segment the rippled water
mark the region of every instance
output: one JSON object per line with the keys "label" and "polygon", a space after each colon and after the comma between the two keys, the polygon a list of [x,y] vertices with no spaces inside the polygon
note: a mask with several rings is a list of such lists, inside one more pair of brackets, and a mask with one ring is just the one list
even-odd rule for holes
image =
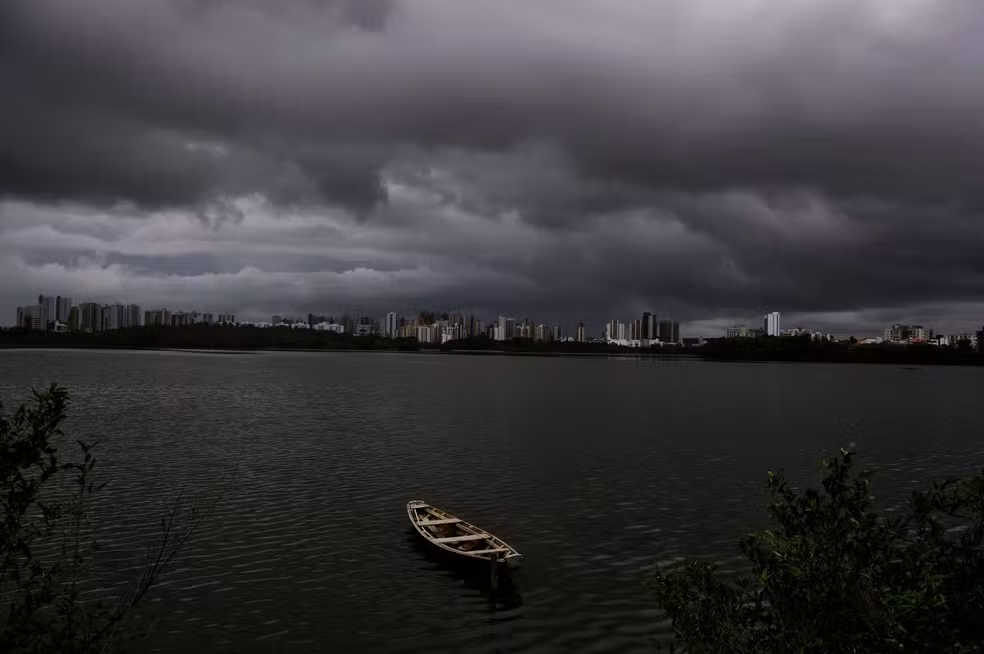
{"label": "rippled water", "polygon": [[[151,610],[156,617],[145,648],[162,653],[199,650],[238,652],[324,651],[423,652],[651,652],[668,631],[644,590],[644,580],[657,566],[678,557],[712,557],[733,568],[738,537],[765,522],[761,492],[766,470],[783,467],[795,477],[812,480],[816,459],[852,442],[882,470],[880,491],[888,495],[984,466],[984,414],[979,410],[984,370],[965,369],[481,357],[402,354],[208,354],[149,352],[0,351],[0,398],[23,399],[29,387],[57,380],[73,391],[72,435],[97,440],[102,480],[109,481],[98,515],[106,570],[131,565],[155,537],[158,520],[182,488],[188,496],[224,494],[219,508],[156,595]],[[411,497],[422,497],[504,537],[526,555],[524,568],[495,596],[480,578],[438,563],[408,535],[404,506]],[[93,591],[105,593],[115,582],[111,574]]]}

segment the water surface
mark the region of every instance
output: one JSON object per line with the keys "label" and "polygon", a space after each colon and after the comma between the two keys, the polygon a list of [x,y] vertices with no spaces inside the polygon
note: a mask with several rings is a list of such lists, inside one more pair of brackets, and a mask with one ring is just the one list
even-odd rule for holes
{"label": "water surface", "polygon": [[[108,485],[99,512],[105,563],[118,569],[139,559],[174,497],[225,494],[214,516],[161,587],[152,606],[156,619],[146,646],[153,651],[304,652],[644,652],[667,637],[667,627],[645,593],[644,580],[658,566],[679,557],[711,557],[734,569],[737,538],[765,522],[761,492],[766,470],[785,467],[794,478],[813,479],[817,459],[851,443],[882,468],[877,491],[891,497],[943,476],[969,473],[984,465],[984,416],[979,408],[984,370],[807,364],[739,364],[686,361],[460,356],[378,353],[270,353],[229,355],[176,352],[38,351],[0,351],[0,398],[23,399],[28,388],[58,380],[72,391],[71,434],[99,441],[100,473]],[[502,593],[492,597],[477,579],[436,563],[408,535],[404,505],[412,497],[422,497],[504,537],[526,555],[525,567]]]}

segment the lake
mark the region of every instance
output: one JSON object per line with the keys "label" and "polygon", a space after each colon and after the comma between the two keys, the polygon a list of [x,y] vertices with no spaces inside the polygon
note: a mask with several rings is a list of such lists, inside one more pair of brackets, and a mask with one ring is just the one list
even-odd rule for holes
{"label": "lake", "polygon": [[[59,381],[73,396],[70,435],[98,441],[99,479],[109,482],[97,511],[104,565],[121,567],[141,556],[175,497],[222,497],[218,508],[149,604],[155,619],[143,651],[290,652],[557,652],[620,653],[652,651],[670,634],[643,585],[657,567],[680,557],[710,557],[735,570],[739,536],[765,525],[763,490],[767,470],[783,468],[796,480],[815,481],[817,460],[851,444],[881,470],[874,488],[884,502],[946,476],[969,474],[984,466],[984,369],[806,364],[738,364],[695,361],[464,356],[381,353],[285,353],[221,354],[36,350],[0,352],[0,399],[24,400],[29,388]],[[501,593],[492,595],[474,578],[437,562],[410,537],[404,503],[418,496],[503,536],[525,555],[524,566]]]}

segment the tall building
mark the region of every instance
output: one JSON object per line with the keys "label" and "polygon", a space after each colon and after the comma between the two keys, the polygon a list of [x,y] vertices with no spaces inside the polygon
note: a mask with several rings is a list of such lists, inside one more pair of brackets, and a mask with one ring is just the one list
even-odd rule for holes
{"label": "tall building", "polygon": [[126,305],[118,304],[108,305],[102,309],[106,315],[104,321],[106,324],[106,329],[112,330],[117,329],[126,329],[141,326],[141,310],[139,306],[132,304]]}
{"label": "tall building", "polygon": [[771,312],[765,316],[764,321],[765,336],[775,336],[777,337],[781,335],[781,316],[780,312]]}
{"label": "tall building", "polygon": [[234,314],[218,314],[218,323],[225,325],[236,325],[236,318]]}
{"label": "tall building", "polygon": [[416,337],[418,342],[428,344],[440,344],[443,337],[443,331],[441,326],[437,324],[431,325],[419,325],[416,329]]}
{"label": "tall building", "polygon": [[68,322],[68,326],[70,330],[75,331],[79,331],[80,327],[80,310],[78,306],[73,306],[70,312]]}
{"label": "tall building", "polygon": [[460,340],[465,337],[465,327],[463,323],[452,322],[445,327],[442,338],[442,342],[446,342]]}
{"label": "tall building", "polygon": [[656,317],[653,313],[647,312],[642,313],[642,334],[641,338],[648,340],[652,340],[656,339],[657,330],[656,329]]}
{"label": "tall building", "polygon": [[504,341],[511,340],[517,336],[516,329],[516,319],[499,316],[495,329],[495,340]]}
{"label": "tall building", "polygon": [[46,307],[41,304],[21,307],[17,307],[17,327],[23,329],[27,329],[39,331],[46,330],[47,326]]}
{"label": "tall building", "polygon": [[641,340],[645,338],[644,333],[644,324],[643,320],[637,319],[630,322],[629,336],[630,340]]}
{"label": "tall building", "polygon": [[672,320],[658,320],[656,326],[657,330],[656,334],[656,338],[663,343],[680,343],[680,335],[679,322]]}
{"label": "tall building", "polygon": [[611,320],[606,326],[606,340],[613,341],[622,341],[626,340],[627,332],[625,323],[617,320]]}
{"label": "tall building", "polygon": [[55,309],[54,320],[61,323],[68,323],[72,308],[73,305],[71,297],[56,296],[55,301]]}
{"label": "tall building", "polygon": [[140,307],[136,305],[115,304],[102,306],[90,303],[86,303],[79,306],[79,328],[85,331],[112,331],[141,326],[141,319]]}
{"label": "tall building", "polygon": [[141,306],[134,304],[125,305],[124,312],[124,327],[127,328],[141,327]]}
{"label": "tall building", "polygon": [[102,330],[102,317],[101,319],[102,310],[101,306],[95,303],[83,303],[77,307],[79,314],[79,329],[84,332],[96,332]]}
{"label": "tall building", "polygon": [[388,312],[386,315],[384,329],[385,335],[389,338],[396,338],[398,334],[397,332],[398,328],[398,315],[394,312]]}
{"label": "tall building", "polygon": [[585,326],[583,322],[578,322],[575,331],[575,342],[582,343],[586,342],[586,330]]}
{"label": "tall building", "polygon": [[144,318],[143,325],[151,327],[170,327],[173,322],[173,317],[171,312],[166,309],[160,309],[158,310],[152,310],[144,312]]}
{"label": "tall building", "polygon": [[52,296],[46,296],[41,293],[38,297],[38,305],[43,308],[41,309],[45,323],[44,329],[47,329],[48,324],[56,320],[57,310],[56,297]]}
{"label": "tall building", "polygon": [[121,304],[115,304],[113,305],[106,305],[102,307],[102,331],[114,331],[122,328],[125,320],[125,307]]}

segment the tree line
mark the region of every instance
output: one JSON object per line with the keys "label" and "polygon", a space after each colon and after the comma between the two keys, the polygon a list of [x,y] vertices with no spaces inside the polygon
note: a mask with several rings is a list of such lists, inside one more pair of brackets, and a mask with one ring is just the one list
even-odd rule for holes
{"label": "tree line", "polygon": [[415,339],[389,339],[377,335],[355,336],[315,330],[282,328],[263,328],[247,326],[197,324],[177,327],[146,326],[99,332],[58,332],[17,329],[0,331],[0,347],[58,347],[124,349],[153,349],[160,348],[238,350],[277,349],[343,350],[393,350],[410,351],[418,349]]}
{"label": "tree line", "polygon": [[631,348],[603,342],[541,341],[525,338],[496,341],[484,336],[469,337],[440,344],[420,343],[414,338],[389,338],[377,334],[361,336],[306,329],[293,329],[286,327],[264,328],[248,326],[198,324],[178,327],[148,326],[101,332],[56,332],[19,329],[0,330],[0,347],[68,347],[72,348],[261,350],[267,349],[399,351],[437,351],[449,353],[487,353],[561,355],[592,355],[687,356],[720,361],[767,361],[894,364],[899,365],[984,365],[984,353],[971,349],[968,342],[953,348],[925,345],[861,344],[853,342],[816,341],[807,336],[712,339],[699,346],[667,344],[644,348]]}

